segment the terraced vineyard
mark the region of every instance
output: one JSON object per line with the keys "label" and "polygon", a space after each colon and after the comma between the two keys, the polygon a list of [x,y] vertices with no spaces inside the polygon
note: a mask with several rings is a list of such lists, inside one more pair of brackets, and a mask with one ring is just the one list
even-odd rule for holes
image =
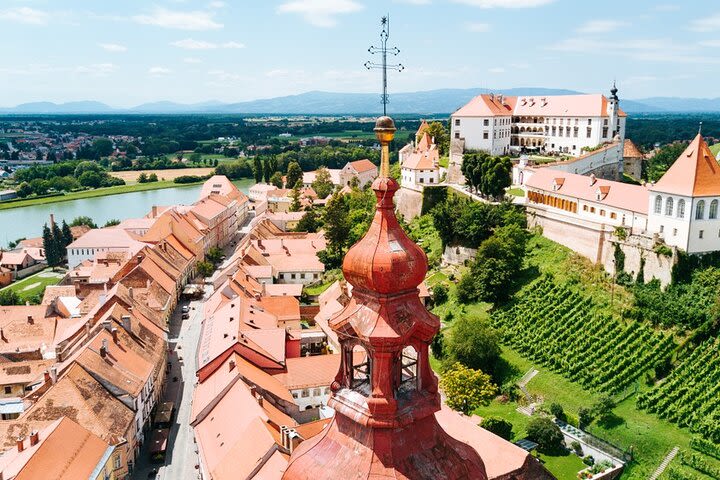
{"label": "terraced vineyard", "polygon": [[720,340],[709,340],[698,347],[673,370],[669,377],[650,391],[640,395],[637,402],[638,407],[646,410],[699,434],[704,438],[720,444]]}
{"label": "terraced vineyard", "polygon": [[551,277],[545,276],[525,290],[529,292],[510,307],[496,312],[492,316],[494,325],[501,331],[504,342],[525,356],[557,373],[590,389],[612,395],[623,391],[641,378],[644,373],[659,361],[669,356],[675,346],[671,336],[656,332],[637,322],[626,323],[597,313],[590,298],[584,297],[572,291],[563,285],[556,285]]}

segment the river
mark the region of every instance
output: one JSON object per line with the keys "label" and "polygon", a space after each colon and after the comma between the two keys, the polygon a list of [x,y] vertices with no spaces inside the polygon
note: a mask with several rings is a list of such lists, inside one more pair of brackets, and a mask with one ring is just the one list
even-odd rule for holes
{"label": "river", "polygon": [[[153,205],[164,206],[178,204],[190,204],[198,200],[202,185],[189,185],[146,191],[135,192],[46,204],[0,210],[0,247],[7,247],[8,242],[24,237],[29,238],[41,236],[43,225],[49,222],[49,215],[53,213],[57,222],[67,221],[69,223],[78,216],[90,216],[99,227],[112,219],[124,220],[128,218],[138,218],[146,215]],[[233,182],[245,195],[254,183],[253,179],[244,179]]]}

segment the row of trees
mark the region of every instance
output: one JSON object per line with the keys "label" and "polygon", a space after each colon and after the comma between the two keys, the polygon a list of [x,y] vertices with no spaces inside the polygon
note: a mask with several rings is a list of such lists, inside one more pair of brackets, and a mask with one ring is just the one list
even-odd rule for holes
{"label": "row of trees", "polygon": [[50,228],[46,223],[43,227],[43,231],[42,235],[43,241],[43,247],[48,265],[53,268],[59,266],[63,261],[66,255],[66,248],[73,240],[72,234],[69,225],[63,220],[61,228],[54,222]]}
{"label": "row of trees", "polygon": [[466,179],[466,183],[470,188],[484,197],[494,199],[499,199],[503,197],[505,193],[505,189],[511,185],[512,163],[509,157],[494,157],[483,151],[471,152],[463,154],[463,162],[461,170]]}
{"label": "row of trees", "polygon": [[14,175],[19,184],[17,188],[18,197],[26,197],[33,194],[38,195],[44,195],[53,190],[59,192],[69,192],[83,187],[88,188],[98,188],[125,184],[124,180],[110,176],[101,165],[93,161],[70,161],[47,166],[36,166],[16,171]]}

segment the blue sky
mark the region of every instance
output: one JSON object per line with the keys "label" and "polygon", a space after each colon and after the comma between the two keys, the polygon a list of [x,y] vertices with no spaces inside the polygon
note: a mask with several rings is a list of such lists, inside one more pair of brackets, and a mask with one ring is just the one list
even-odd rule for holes
{"label": "blue sky", "polygon": [[0,0],[0,42],[3,46],[0,68],[0,107],[41,100],[60,102],[91,99],[123,107],[151,101],[168,100],[187,103],[211,100],[233,102],[320,90],[347,92],[373,92],[379,89],[379,73],[364,70],[368,46],[378,40],[380,16],[389,12],[392,21],[391,42],[402,50],[399,59],[407,69],[390,77],[390,92],[472,87],[499,88],[539,86],[605,93],[615,77],[622,97],[675,96],[718,97],[717,79],[720,72],[720,10],[708,8],[711,2],[692,0],[647,1],[511,0],[239,0],[232,1],[166,0]]}

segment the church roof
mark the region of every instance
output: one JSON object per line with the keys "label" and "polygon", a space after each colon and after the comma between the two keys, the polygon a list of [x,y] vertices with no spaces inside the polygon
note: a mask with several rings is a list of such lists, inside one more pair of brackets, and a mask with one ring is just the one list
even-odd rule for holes
{"label": "church roof", "polygon": [[699,133],[695,138],[667,171],[649,190],[665,193],[688,196],[711,196],[720,195],[720,166],[702,137]]}

